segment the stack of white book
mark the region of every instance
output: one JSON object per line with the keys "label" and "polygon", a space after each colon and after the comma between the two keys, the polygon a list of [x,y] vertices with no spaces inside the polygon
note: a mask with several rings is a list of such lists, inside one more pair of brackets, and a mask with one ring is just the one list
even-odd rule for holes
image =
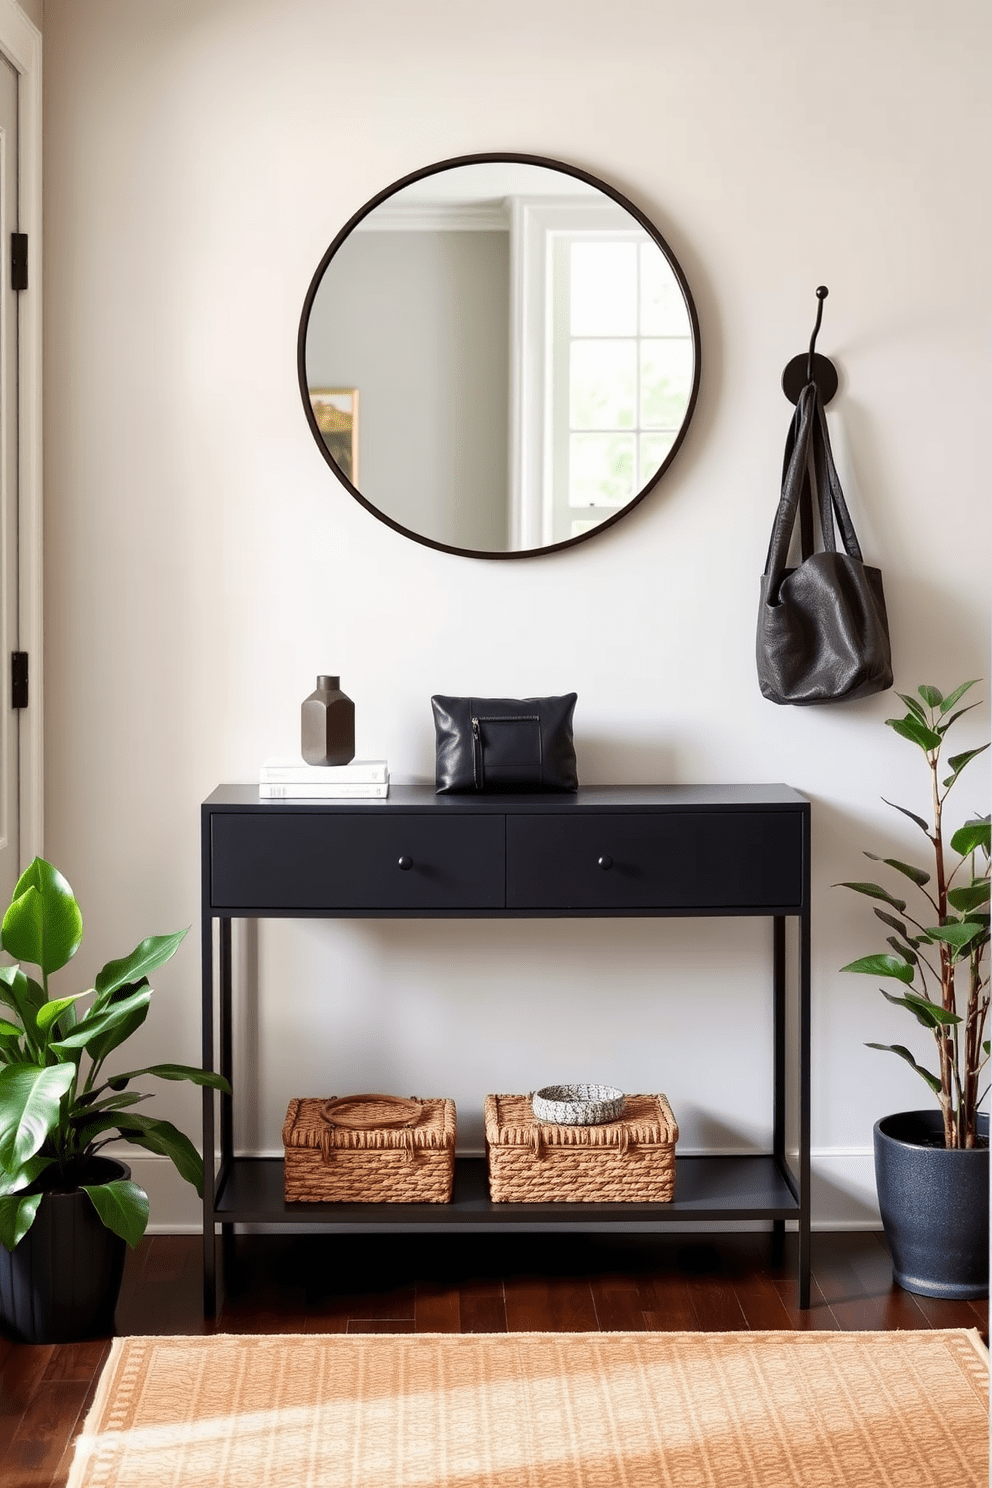
{"label": "stack of white book", "polygon": [[264,799],[383,799],[388,796],[388,762],[381,760],[354,760],[345,766],[309,765],[300,757],[267,758],[261,766],[259,780],[259,798]]}

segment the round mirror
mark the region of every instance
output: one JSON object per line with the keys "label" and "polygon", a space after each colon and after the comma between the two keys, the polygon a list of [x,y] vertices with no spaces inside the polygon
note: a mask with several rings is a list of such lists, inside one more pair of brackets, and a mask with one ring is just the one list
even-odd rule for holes
{"label": "round mirror", "polygon": [[477,557],[521,557],[569,546],[618,520],[658,482],[682,442],[696,399],[700,368],[698,323],[685,277],[662,237],[638,209],[612,188],[575,168],[528,155],[479,155],[439,163],[396,182],[361,209],[334,239],[317,268],[304,304],[298,343],[299,384],[311,430],[325,459],[346,488],[376,516],[411,538],[441,549]]}

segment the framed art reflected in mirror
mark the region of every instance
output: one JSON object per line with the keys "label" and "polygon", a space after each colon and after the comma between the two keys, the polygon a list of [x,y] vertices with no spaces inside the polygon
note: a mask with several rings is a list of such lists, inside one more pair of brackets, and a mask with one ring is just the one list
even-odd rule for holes
{"label": "framed art reflected in mirror", "polygon": [[359,393],[357,388],[336,388],[308,387],[310,411],[324,446],[335,468],[353,486],[359,485],[358,399]]}
{"label": "framed art reflected in mirror", "polygon": [[[298,337],[298,373],[304,409],[321,454],[349,492],[372,513],[407,537],[447,551],[478,557],[522,557],[570,546],[615,523],[654,488],[676,456],[693,413],[701,374],[698,321],[685,276],[659,231],[621,193],[579,169],[530,155],[483,155],[441,162],[397,181],[366,204],[337,235],[319,263],[306,296]],[[363,414],[359,439],[358,391]]]}

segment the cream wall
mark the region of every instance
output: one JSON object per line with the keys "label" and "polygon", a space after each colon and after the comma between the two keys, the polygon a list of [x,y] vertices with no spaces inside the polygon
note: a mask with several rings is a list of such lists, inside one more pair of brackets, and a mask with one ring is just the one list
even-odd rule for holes
{"label": "cream wall", "polygon": [[[752,663],[755,608],[790,409],[778,387],[783,364],[807,344],[819,282],[830,286],[820,343],[842,372],[831,420],[863,546],[885,574],[899,688],[989,676],[987,405],[989,10],[982,0],[935,8],[928,0],[749,0],[506,3],[496,9],[447,0],[305,3],[301,0],[48,0],[45,7],[46,583],[47,850],[76,887],[87,921],[80,977],[150,933],[192,923],[189,941],[163,973],[136,1059],[198,1059],[198,804],[219,780],[252,780],[262,757],[297,745],[298,709],[317,672],[336,672],[357,704],[359,753],[388,756],[397,782],[432,778],[432,691],[516,694],[578,690],[575,737],[584,782],[786,780],[812,798],[814,830],[813,1128],[819,1225],[872,1220],[871,1123],[886,1111],[929,1102],[911,1071],[862,1043],[913,1038],[868,980],[838,975],[840,964],[878,945],[869,908],[831,884],[864,873],[861,847],[904,858],[916,850],[912,827],[879,796],[926,808],[916,753],[883,726],[893,695],[826,710],[774,708],[759,696]],[[382,186],[428,162],[490,149],[546,154],[603,176],[653,218],[684,266],[699,309],[704,361],[699,405],[683,449],[659,489],[619,526],[567,553],[520,562],[468,561],[407,542],[345,496],[312,444],[296,391],[295,346],[299,310],[315,264],[342,223]],[[275,1147],[288,1096],[353,1088],[448,1093],[457,1098],[466,1145],[477,1143],[483,1092],[581,1076],[669,1092],[688,1147],[760,1147],[768,1138],[767,927],[757,922],[312,922],[239,935],[244,1028],[245,1145]],[[144,1163],[156,1225],[195,1223],[196,1207],[160,1163]],[[158,1110],[196,1130],[196,1094],[167,1086]],[[987,809],[987,773],[974,764],[959,809]],[[985,737],[985,706],[962,729],[962,748]]]}

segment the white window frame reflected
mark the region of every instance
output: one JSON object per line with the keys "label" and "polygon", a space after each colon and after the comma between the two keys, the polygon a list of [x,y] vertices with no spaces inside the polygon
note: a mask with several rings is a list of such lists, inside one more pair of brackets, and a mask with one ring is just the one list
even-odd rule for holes
{"label": "white window frame reflected", "polygon": [[[644,484],[639,477],[639,455],[641,387],[640,344],[640,254],[635,252],[635,320],[633,333],[602,336],[573,333],[571,310],[571,246],[583,240],[599,243],[632,243],[636,249],[648,242],[657,251],[656,245],[643,230],[626,228],[608,229],[605,225],[598,230],[556,232],[549,243],[551,289],[548,330],[551,364],[546,395],[550,404],[549,431],[552,454],[544,494],[547,524],[554,535],[551,541],[561,541],[576,534],[572,530],[577,522],[598,524],[629,503]],[[631,344],[633,348],[633,422],[629,427],[574,428],[571,415],[572,350],[576,342],[606,340]],[[571,474],[574,434],[628,436],[633,444],[633,467],[630,493],[611,503],[572,505]],[[630,223],[627,213],[619,213],[623,220]]]}
{"label": "white window frame reflected", "polygon": [[[580,239],[658,244],[645,230],[631,226],[630,214],[617,204],[599,200],[518,198],[510,200],[511,261],[510,514],[511,539],[515,546],[533,548],[559,543],[613,516],[629,502],[576,508],[569,505],[568,476],[570,427],[568,374],[571,343],[572,339],[568,309],[568,284],[554,266],[558,247]],[[646,484],[637,477],[641,435],[657,431],[640,427],[640,341],[658,338],[642,335],[638,323],[637,344],[637,398],[635,422],[630,431],[635,443],[635,476],[630,501],[637,496]],[[686,341],[692,343],[691,326],[686,322]]]}

